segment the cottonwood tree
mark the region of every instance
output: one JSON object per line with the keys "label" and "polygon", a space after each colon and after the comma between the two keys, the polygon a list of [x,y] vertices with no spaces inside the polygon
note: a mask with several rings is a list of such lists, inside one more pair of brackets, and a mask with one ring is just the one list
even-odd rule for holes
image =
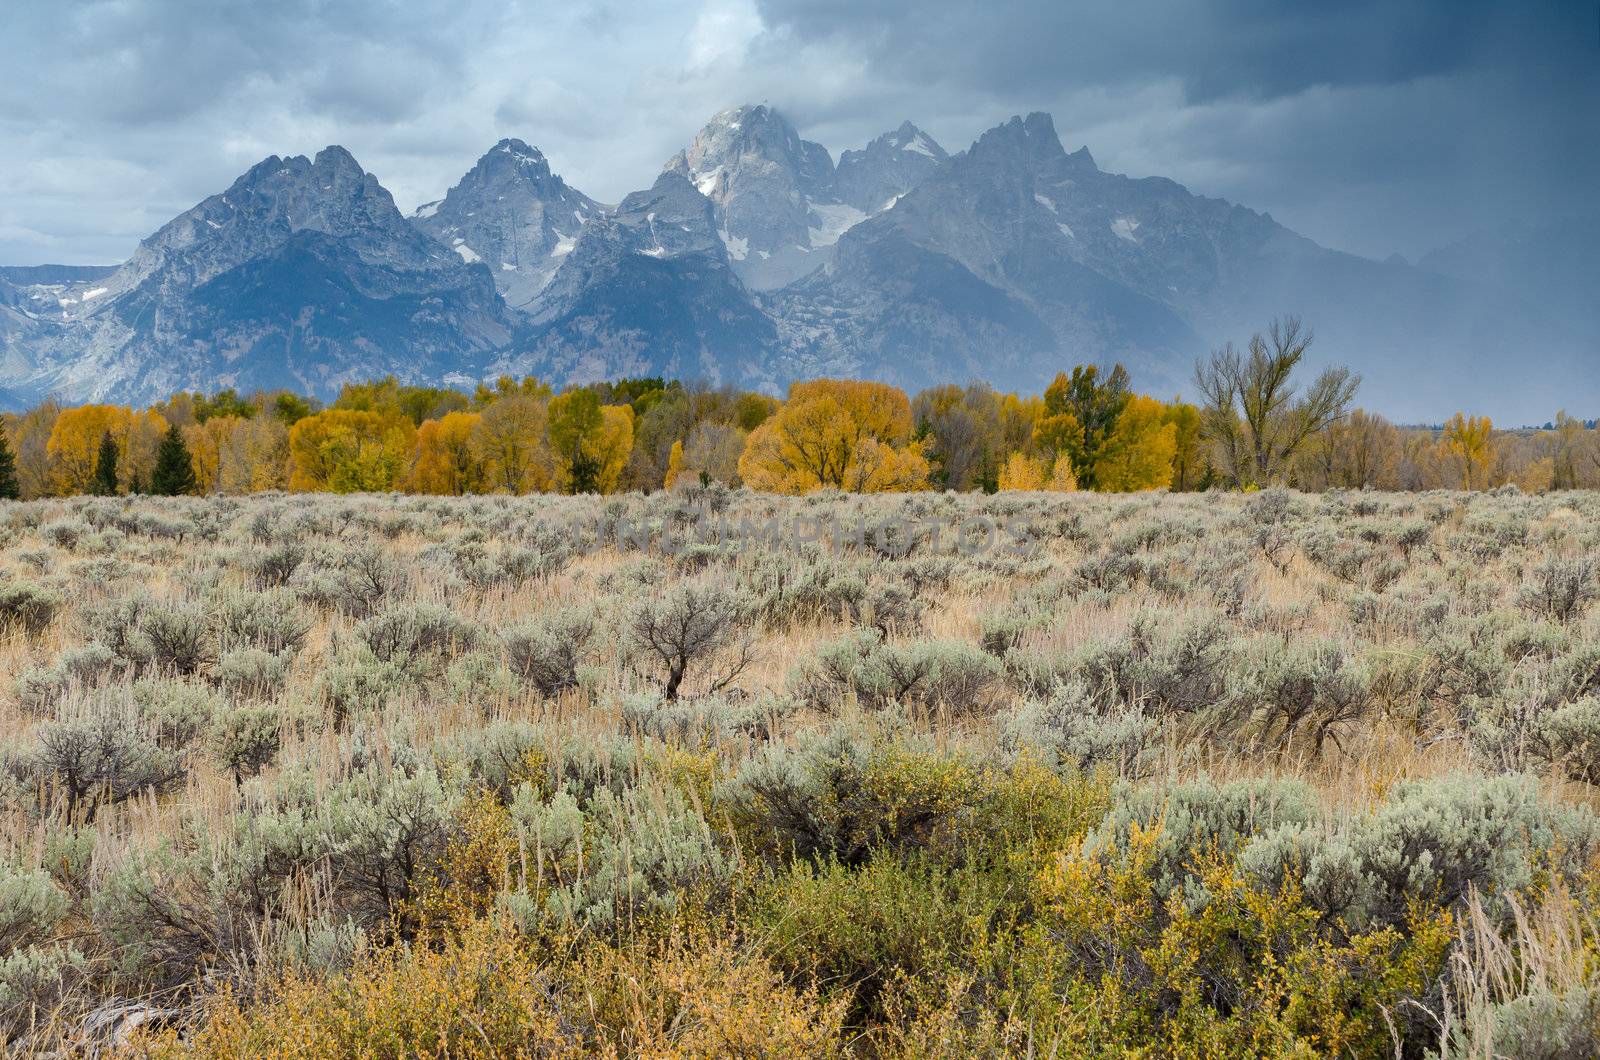
{"label": "cottonwood tree", "polygon": [[823,487],[852,489],[862,492],[925,488],[928,470],[920,443],[910,441],[912,425],[911,406],[906,394],[887,384],[866,381],[821,379],[792,385],[786,403],[750,435],[738,471],[746,484],[757,489],[796,494]]}
{"label": "cottonwood tree", "polygon": [[1497,449],[1494,437],[1492,421],[1487,417],[1471,417],[1459,412],[1445,425],[1440,441],[1441,451],[1447,461],[1459,470],[1461,489],[1468,490],[1488,485],[1489,470],[1494,461]]}
{"label": "cottonwood tree", "polygon": [[1196,366],[1196,383],[1205,402],[1202,413],[1203,433],[1211,441],[1221,472],[1239,486],[1260,486],[1281,482],[1287,477],[1294,457],[1308,439],[1344,417],[1361,379],[1342,366],[1325,369],[1302,395],[1292,377],[1315,337],[1296,317],[1273,320],[1266,335],[1253,335],[1244,354],[1229,344]]}
{"label": "cottonwood tree", "polygon": [[553,470],[546,438],[548,423],[546,398],[520,393],[514,393],[494,400],[485,407],[472,434],[472,442],[494,488],[515,494],[549,489],[553,482]]}
{"label": "cottonwood tree", "polygon": [[1070,374],[1060,373],[1047,388],[1043,397],[1043,412],[1034,429],[1034,440],[1037,445],[1061,457],[1070,459],[1076,480],[1085,489],[1097,488],[1096,469],[1102,449],[1131,398],[1128,371],[1118,363],[1102,379],[1099,367],[1092,365],[1075,367]]}
{"label": "cottonwood tree", "polygon": [[1164,406],[1157,400],[1144,395],[1133,395],[1122,401],[1122,407],[1113,424],[1098,445],[1094,468],[1095,487],[1106,492],[1133,492],[1142,490],[1167,488],[1173,480],[1177,425],[1166,420]]}

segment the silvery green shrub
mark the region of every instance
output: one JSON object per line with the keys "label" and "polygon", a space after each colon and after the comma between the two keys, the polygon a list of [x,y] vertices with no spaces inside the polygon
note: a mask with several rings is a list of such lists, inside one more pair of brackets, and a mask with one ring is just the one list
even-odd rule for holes
{"label": "silvery green shrub", "polygon": [[1198,713],[1226,703],[1230,671],[1239,649],[1224,622],[1197,616],[1173,626],[1165,626],[1146,613],[1139,615],[1124,638],[1088,643],[1068,652],[1048,654],[1018,649],[1008,654],[1005,665],[1015,681],[1036,696],[1049,696],[1058,685],[1075,678],[1081,680],[1104,711],[1115,705],[1140,708],[1155,715]]}
{"label": "silvery green shrub", "polygon": [[168,790],[182,780],[188,771],[182,754],[163,745],[158,728],[127,700],[96,697],[65,705],[56,719],[40,725],[34,735],[34,745],[20,762],[25,774],[40,787],[42,797],[61,796],[69,812],[81,810],[90,818],[103,806],[117,804],[143,792]]}
{"label": "silvery green shrub", "polygon": [[763,553],[740,574],[740,585],[753,596],[753,607],[767,625],[784,629],[798,622],[828,618],[873,625],[886,630],[911,628],[920,620],[923,604],[903,586],[883,579],[870,579],[861,565],[838,560],[814,546],[807,546],[795,557],[785,554]]}
{"label": "silvery green shrub", "polygon": [[293,656],[301,650],[311,627],[310,618],[302,613],[295,594],[285,589],[273,589],[263,592],[238,592],[224,594],[214,607],[213,624],[220,649],[225,652],[243,648],[255,649],[282,656]]}
{"label": "silvery green shrub", "polygon": [[1520,1060],[1587,1060],[1600,1054],[1600,987],[1580,986],[1563,993],[1542,986],[1511,999],[1492,1003],[1485,1012],[1473,1013],[1473,1022],[1456,1026],[1445,1043],[1442,1055],[1510,1057]]}
{"label": "silvery green shrub", "polygon": [[307,549],[301,541],[284,540],[270,546],[253,556],[245,565],[252,576],[258,588],[265,589],[286,585],[307,557]]}
{"label": "silvery green shrub", "polygon": [[88,975],[89,963],[80,950],[72,944],[55,944],[47,946],[33,945],[0,953],[0,1043],[15,1043],[31,1031],[48,1022],[73,988]]}
{"label": "silvery green shrub", "polygon": [[1600,594],[1600,578],[1594,560],[1588,558],[1570,559],[1552,557],[1536,568],[1517,596],[1519,603],[1531,612],[1548,617],[1557,622],[1566,623],[1581,615]]}
{"label": "silvery green shrub", "polygon": [[41,863],[60,887],[76,896],[86,894],[90,888],[90,874],[99,837],[97,830],[91,826],[58,821],[46,822],[41,847]]}
{"label": "silvery green shrub", "polygon": [[104,645],[120,660],[135,661],[133,642],[141,617],[156,602],[149,593],[143,589],[102,602],[88,601],[77,607],[76,617],[82,633],[86,640]]}
{"label": "silvery green shrub", "polygon": [[1012,758],[1030,754],[1054,769],[1088,773],[1104,766],[1127,780],[1146,776],[1152,765],[1160,734],[1159,722],[1136,708],[1115,707],[1105,713],[1080,679],[1059,686],[1050,697],[1025,701],[1001,723],[1001,745]]}
{"label": "silvery green shrub", "polygon": [[342,612],[358,619],[371,617],[391,602],[408,595],[412,587],[411,575],[395,556],[374,545],[362,545],[313,565],[309,563],[298,569],[289,584],[299,596],[321,607]]}
{"label": "silvery green shrub", "polygon": [[222,656],[215,669],[214,677],[222,689],[234,696],[245,698],[268,698],[281,691],[288,677],[291,666],[289,658],[258,648],[245,647],[229,651]]}
{"label": "silvery green shrub", "polygon": [[358,624],[354,631],[356,638],[365,644],[375,658],[382,662],[397,664],[415,672],[425,673],[460,648],[470,647],[477,641],[477,631],[471,624],[447,608],[437,604],[416,604],[393,608]]}
{"label": "silvery green shrub", "polygon": [[729,687],[751,661],[752,641],[741,632],[751,608],[748,597],[722,584],[679,584],[639,604],[625,626],[625,646],[632,665],[658,678],[665,699],[675,699],[691,674],[699,678],[710,694]]}
{"label": "silvery green shrub", "polygon": [[127,639],[128,654],[136,661],[159,671],[184,675],[193,674],[214,661],[215,653],[207,615],[198,606],[182,604],[153,604],[142,611],[131,635]]}
{"label": "silvery green shrub", "polygon": [[314,688],[314,698],[324,709],[335,726],[342,725],[349,719],[377,711],[392,698],[416,690],[417,676],[401,662],[380,660],[361,642],[356,642],[337,653],[318,676]]}
{"label": "silvery green shrub", "polygon": [[907,643],[887,643],[879,630],[865,628],[823,646],[791,678],[792,687],[803,700],[820,707],[831,707],[852,691],[862,705],[877,711],[891,704],[946,708],[957,714],[979,711],[998,682],[1001,671],[998,661],[978,647],[963,641],[915,641]]}
{"label": "silvery green shrub", "polygon": [[761,741],[771,737],[775,721],[789,713],[795,705],[790,700],[759,696],[741,697],[707,696],[667,701],[648,693],[626,697],[622,704],[622,720],[630,730],[688,748],[704,748],[738,736]]}
{"label": "silvery green shrub", "polygon": [[1158,896],[1180,895],[1193,908],[1209,898],[1198,878],[1197,858],[1215,853],[1227,858],[1236,855],[1256,837],[1287,826],[1309,826],[1318,816],[1318,803],[1314,791],[1303,782],[1253,779],[1217,784],[1208,778],[1169,786],[1120,784],[1114,792],[1113,804],[1100,824],[1084,839],[1085,852],[1114,861],[1126,855],[1134,829],[1159,828],[1149,872]]}
{"label": "silvery green shrub", "polygon": [[275,759],[280,749],[283,730],[292,720],[288,712],[279,706],[266,704],[244,704],[219,711],[213,719],[207,737],[207,751],[218,766],[230,774],[238,785],[255,776]]}
{"label": "silvery green shrub", "polygon": [[542,771],[542,764],[550,748],[560,743],[544,726],[531,721],[492,721],[483,727],[454,735],[435,752],[439,761],[459,770],[473,784],[488,789],[503,800],[508,799],[515,787],[536,770]]}
{"label": "silvery green shrub", "polygon": [[851,728],[841,726],[806,732],[792,744],[768,744],[742,764],[734,775],[715,786],[715,801],[760,847],[782,862],[795,857],[814,861],[832,858],[850,866],[861,866],[877,849],[925,850],[933,831],[957,826],[964,804],[946,802],[947,791],[910,792],[893,780],[893,748],[875,743]]}
{"label": "silvery green shrub", "polygon": [[653,785],[630,786],[619,793],[603,789],[584,807],[564,790],[545,802],[524,784],[510,806],[522,847],[539,859],[534,871],[545,885],[535,893],[524,887],[506,897],[507,908],[527,927],[536,924],[541,913],[561,923],[604,929],[619,920],[676,911],[687,894],[727,885],[733,870],[732,860],[722,852],[706,819],[679,788]]}
{"label": "silvery green shrub", "polygon": [[176,751],[184,751],[206,732],[214,715],[221,707],[221,702],[212,690],[205,686],[171,679],[145,678],[126,686],[110,686],[95,696],[101,701],[112,702],[119,698],[126,698],[132,704],[136,714],[163,747]]}
{"label": "silvery green shrub", "polygon": [[320,819],[328,847],[329,870],[336,890],[347,897],[352,911],[371,922],[399,911],[412,898],[442,851],[453,828],[453,812],[460,798],[445,786],[436,771],[428,766],[412,772],[384,771],[369,766],[332,788],[323,796]]}
{"label": "silvery green shrub", "polygon": [[1590,697],[1568,706],[1556,708],[1541,719],[1543,742],[1549,761],[1570,779],[1591,784],[1600,784],[1600,698]]}
{"label": "silvery green shrub", "polygon": [[59,591],[38,583],[14,581],[0,585],[0,632],[15,628],[30,636],[36,636],[48,626],[65,602]]}
{"label": "silvery green shrub", "polygon": [[460,699],[477,700],[487,712],[495,702],[509,699],[516,691],[516,681],[502,659],[496,654],[481,649],[467,652],[452,661],[446,671],[446,682],[453,695]]}
{"label": "silvery green shrub", "polygon": [[47,715],[56,702],[71,689],[94,687],[110,676],[116,668],[116,657],[112,651],[99,643],[92,643],[65,649],[51,666],[30,668],[17,675],[16,690],[19,703],[30,714]]}
{"label": "silvery green shrub", "polygon": [[46,940],[67,909],[68,897],[44,870],[29,870],[14,864],[0,862],[0,952],[8,952],[29,944]]}
{"label": "silvery green shrub", "polygon": [[1278,886],[1287,875],[1296,878],[1313,906],[1354,926],[1374,924],[1402,925],[1415,902],[1454,906],[1474,891],[1483,895],[1491,908],[1504,912],[1503,896],[1529,887],[1544,868],[1574,883],[1600,846],[1600,824],[1588,810],[1547,802],[1531,777],[1510,775],[1485,779],[1469,776],[1400,784],[1374,813],[1355,816],[1339,830],[1305,820],[1288,821],[1240,855],[1240,865],[1270,886]]}
{"label": "silvery green shrub", "polygon": [[184,853],[165,840],[154,847],[133,849],[103,876],[93,894],[91,909],[96,932],[112,946],[114,969],[123,977],[145,985],[174,986],[193,979],[212,963],[248,951],[256,919],[265,913],[250,902],[250,892],[279,881],[234,871],[229,859],[208,842]]}
{"label": "silvery green shrub", "polygon": [[40,536],[50,544],[65,551],[71,551],[75,549],[82,538],[91,532],[91,528],[84,522],[74,519],[59,519],[46,524],[39,529]]}
{"label": "silvery green shrub", "polygon": [[1250,662],[1236,696],[1258,743],[1282,749],[1303,731],[1318,755],[1330,739],[1339,746],[1344,732],[1362,718],[1369,701],[1368,677],[1349,659],[1343,646],[1330,642],[1294,644],[1271,642],[1247,656]]}
{"label": "silvery green shrub", "polygon": [[1532,768],[1553,767],[1572,780],[1593,783],[1600,779],[1600,697],[1587,696],[1574,702],[1566,702],[1559,684],[1550,683],[1545,675],[1535,675],[1519,680],[1497,696],[1472,702],[1472,721],[1467,733],[1471,749],[1483,764],[1496,771],[1517,771]]}

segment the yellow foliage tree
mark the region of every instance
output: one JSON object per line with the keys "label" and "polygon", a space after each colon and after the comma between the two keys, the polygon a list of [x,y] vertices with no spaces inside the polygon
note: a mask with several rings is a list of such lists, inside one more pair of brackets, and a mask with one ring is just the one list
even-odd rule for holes
{"label": "yellow foliage tree", "polygon": [[596,476],[597,490],[602,493],[611,493],[617,490],[633,447],[635,414],[632,405],[606,405],[601,408],[602,419],[600,428],[593,440],[593,454],[598,470]]}
{"label": "yellow foliage tree", "polygon": [[91,489],[101,441],[108,434],[118,447],[118,487],[125,490],[135,483],[147,482],[154,467],[156,449],[167,428],[167,421],[154,411],[137,412],[126,407],[109,405],[87,405],[63,410],[55,420],[46,448],[53,470],[57,490],[66,495],[86,493]]}
{"label": "yellow foliage tree", "polygon": [[222,454],[233,433],[247,422],[241,417],[229,415],[212,417],[203,422],[192,422],[183,429],[185,442],[190,452],[196,479],[197,492],[203,495],[219,491],[221,487]]}
{"label": "yellow foliage tree", "polygon": [[674,440],[669,453],[668,464],[663,483],[663,487],[668,490],[672,489],[683,470],[684,458],[684,446],[682,440]]}
{"label": "yellow foliage tree", "polygon": [[1056,492],[1074,492],[1079,488],[1075,472],[1070,459],[1058,457],[1054,462],[1050,475],[1044,487],[1047,491]]}
{"label": "yellow foliage tree", "polygon": [[48,450],[48,443],[61,410],[56,401],[48,400],[11,421],[11,445],[16,465],[17,476],[23,498],[30,499],[48,496],[57,489],[53,463]]}
{"label": "yellow foliage tree", "polygon": [[1455,465],[1461,475],[1461,488],[1467,490],[1487,486],[1488,470],[1494,461],[1495,447],[1492,422],[1489,417],[1469,417],[1458,411],[1445,426],[1440,444],[1445,458]]}
{"label": "yellow foliage tree", "polygon": [[1010,454],[999,472],[997,488],[1001,491],[1033,491],[1072,492],[1077,489],[1077,482],[1070,458],[1063,453],[1048,463],[1043,455],[1030,455],[1020,450]]}
{"label": "yellow foliage tree", "polygon": [[551,489],[554,481],[552,457],[546,437],[548,422],[548,387],[543,393],[523,392],[512,386],[506,395],[492,400],[483,410],[473,432],[472,443],[484,470],[487,488],[517,494]]}
{"label": "yellow foliage tree", "polygon": [[1173,472],[1170,488],[1174,491],[1189,491],[1198,488],[1205,473],[1206,461],[1202,442],[1200,409],[1193,405],[1177,399],[1165,405],[1163,419],[1174,426],[1174,443]]}
{"label": "yellow foliage tree", "polygon": [[847,467],[844,488],[858,493],[912,492],[929,488],[931,469],[920,443],[912,443],[898,449],[872,438],[867,438],[857,447],[854,459]]}
{"label": "yellow foliage tree", "polygon": [[286,488],[289,461],[288,428],[278,416],[259,415],[249,419],[225,417],[233,421],[227,434],[219,439],[216,490],[230,495]]}
{"label": "yellow foliage tree", "polygon": [[478,413],[455,411],[440,418],[425,420],[417,430],[406,487],[409,492],[449,495],[459,495],[482,491],[485,478],[473,439],[482,417]]}
{"label": "yellow foliage tree", "polygon": [[416,430],[409,418],[400,413],[339,409],[331,409],[302,418],[290,429],[288,441],[290,471],[288,486],[292,490],[346,492],[392,490],[400,483],[412,450]]}
{"label": "yellow foliage tree", "polygon": [[1044,486],[1045,474],[1043,461],[1040,457],[1028,455],[1020,451],[1014,451],[1008,456],[999,473],[998,480],[998,489],[1003,492],[1018,491],[1030,492],[1042,490]]}
{"label": "yellow foliage tree", "polygon": [[1145,395],[1132,395],[1128,400],[1102,444],[1094,466],[1095,489],[1105,492],[1128,492],[1167,488],[1173,480],[1177,425],[1166,420],[1166,409],[1162,402]]}
{"label": "yellow foliage tree", "polygon": [[787,401],[776,412],[751,433],[739,463],[739,475],[751,488],[794,494],[824,487],[849,488],[850,484],[881,480],[884,475],[903,479],[927,464],[922,455],[898,454],[892,462],[880,449],[906,450],[912,424],[910,401],[901,390],[883,383],[845,380],[817,380],[791,385]]}

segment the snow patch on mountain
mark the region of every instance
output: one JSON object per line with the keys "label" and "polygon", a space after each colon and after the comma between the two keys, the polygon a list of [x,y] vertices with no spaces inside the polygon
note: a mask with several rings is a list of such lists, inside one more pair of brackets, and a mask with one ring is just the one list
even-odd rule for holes
{"label": "snow patch on mountain", "polygon": [[811,212],[821,220],[821,225],[807,228],[811,248],[831,246],[846,232],[868,216],[865,212],[847,204],[839,203],[814,203]]}

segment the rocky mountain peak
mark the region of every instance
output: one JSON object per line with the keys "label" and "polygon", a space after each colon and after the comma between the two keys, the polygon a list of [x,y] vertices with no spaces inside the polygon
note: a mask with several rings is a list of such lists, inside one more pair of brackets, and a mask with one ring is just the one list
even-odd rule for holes
{"label": "rocky mountain peak", "polygon": [[860,217],[843,218],[828,212],[831,207],[843,208],[834,191],[834,165],[830,154],[822,145],[803,140],[782,113],[764,105],[746,105],[718,113],[699,131],[688,148],[671,158],[663,170],[683,177],[714,204],[718,228],[739,276],[750,286],[763,289],[780,286],[823,265],[827,257],[812,252],[832,244],[841,230]]}
{"label": "rocky mountain peak", "polygon": [[696,135],[690,146],[670,160],[665,168],[684,174],[707,197],[720,204],[739,193],[741,183],[780,179],[807,196],[826,195],[832,182],[833,162],[823,145],[802,140],[791,123],[777,111],[765,105],[744,105],[715,114]]}
{"label": "rocky mountain peak", "polygon": [[1032,165],[1055,162],[1067,156],[1057,135],[1051,116],[1041,112],[1034,112],[1024,117],[1014,116],[1006,122],[985,132],[967,153],[971,158],[1002,159],[1015,164]]}
{"label": "rocky mountain peak", "polygon": [[604,208],[554,175],[543,153],[519,139],[504,138],[488,150],[448,193],[444,199],[421,206],[411,217],[414,225],[470,263],[482,261],[493,271],[497,289],[512,307],[525,307],[543,289],[572,248],[586,221],[601,214]]}
{"label": "rocky mountain peak", "polygon": [[879,136],[861,150],[847,150],[841,154],[835,177],[835,186],[840,200],[869,215],[886,208],[946,162],[949,155],[934,139],[907,120],[893,131]]}

